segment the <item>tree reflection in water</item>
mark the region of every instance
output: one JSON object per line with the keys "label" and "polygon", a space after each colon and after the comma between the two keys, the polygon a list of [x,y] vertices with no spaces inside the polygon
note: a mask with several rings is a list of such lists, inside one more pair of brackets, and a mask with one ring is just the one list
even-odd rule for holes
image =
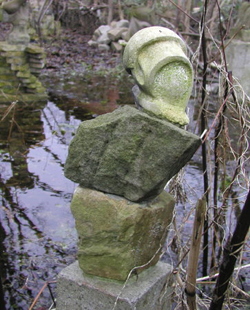
{"label": "tree reflection in water", "polygon": [[[0,174],[1,205],[0,209],[1,235],[1,276],[3,283],[6,305],[6,309],[27,309],[45,281],[49,280],[56,276],[60,270],[71,262],[75,260],[76,244],[77,237],[74,227],[74,222],[70,212],[69,206],[75,184],[63,177],[63,167],[67,154],[67,146],[80,121],[56,107],[52,102],[29,105],[17,103],[4,120],[0,122],[0,157],[1,161]],[[49,292],[44,292],[43,305],[50,302]],[[7,106],[0,106],[2,118],[6,110]]]}

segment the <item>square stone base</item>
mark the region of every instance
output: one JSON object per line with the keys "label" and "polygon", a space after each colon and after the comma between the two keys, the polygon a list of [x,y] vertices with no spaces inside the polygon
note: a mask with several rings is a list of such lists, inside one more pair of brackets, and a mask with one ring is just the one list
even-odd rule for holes
{"label": "square stone base", "polygon": [[57,310],[135,310],[171,310],[172,279],[171,275],[172,267],[168,264],[160,262],[139,274],[138,278],[133,276],[125,283],[98,277],[90,276],[83,273],[79,266],[78,261],[63,269],[58,276],[57,287]]}

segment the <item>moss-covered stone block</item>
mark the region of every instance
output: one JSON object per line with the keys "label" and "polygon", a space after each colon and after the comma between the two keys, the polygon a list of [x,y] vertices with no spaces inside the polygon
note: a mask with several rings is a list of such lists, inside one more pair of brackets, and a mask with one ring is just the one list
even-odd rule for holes
{"label": "moss-covered stone block", "polygon": [[21,64],[15,64],[11,63],[10,66],[11,64],[11,70],[16,71],[29,71],[29,65],[27,63]]}
{"label": "moss-covered stone block", "polygon": [[17,81],[13,81],[12,79],[12,81],[6,80],[0,80],[0,88],[3,90],[6,86],[6,89],[13,89],[13,88],[17,89],[18,85],[18,82]]}
{"label": "moss-covered stone block", "polygon": [[141,201],[157,196],[164,188],[169,179],[173,177],[190,159],[199,146],[201,142],[199,137],[176,126],[167,121],[151,116],[127,105],[112,112],[98,117],[92,120],[82,122],[75,136],[70,145],[68,157],[65,166],[65,176],[82,186],[121,196],[133,201]]}
{"label": "moss-covered stone block", "polygon": [[25,49],[25,50],[27,53],[36,54],[45,54],[44,50],[45,49],[37,45],[29,44]]}
{"label": "moss-covered stone block", "polygon": [[121,197],[107,194],[95,190],[79,187],[75,191],[71,205],[71,209],[76,222],[76,228],[79,236],[78,251],[78,258],[81,269],[88,274],[119,280],[125,280],[132,269],[136,267],[138,273],[147,268],[157,263],[168,232],[167,228],[172,219],[172,213],[175,203],[173,197],[164,192],[152,201],[145,203],[133,203]]}
{"label": "moss-covered stone block", "polygon": [[10,44],[5,41],[1,41],[3,42],[0,42],[0,49],[1,51],[10,52],[24,51],[26,47],[25,45],[20,44],[16,45],[14,44]]}
{"label": "moss-covered stone block", "polygon": [[10,51],[6,52],[2,52],[1,55],[2,56],[10,58],[20,57],[24,57],[25,55],[26,54],[22,51]]}
{"label": "moss-covered stone block", "polygon": [[25,55],[22,56],[24,57],[14,57],[6,58],[6,62],[9,64],[17,65],[21,66],[27,63],[27,61]]}

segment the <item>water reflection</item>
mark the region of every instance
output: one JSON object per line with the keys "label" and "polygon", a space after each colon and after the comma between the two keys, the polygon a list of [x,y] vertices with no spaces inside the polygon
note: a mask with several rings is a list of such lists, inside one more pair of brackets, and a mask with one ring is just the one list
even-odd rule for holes
{"label": "water reflection", "polygon": [[[70,202],[76,185],[64,177],[63,169],[67,154],[68,146],[80,122],[104,113],[111,112],[118,107],[120,102],[131,104],[132,96],[127,83],[115,76],[96,76],[92,73],[87,77],[85,71],[82,78],[68,73],[64,75],[44,75],[44,82],[50,94],[51,101],[26,105],[22,102],[13,103],[9,105],[0,105],[0,190],[1,194],[0,211],[0,252],[1,276],[5,290],[6,309],[28,309],[37,294],[45,282],[54,278],[61,269],[75,260],[77,237],[73,218],[70,211]],[[40,299],[40,306],[46,307],[50,305],[51,301],[49,293],[45,291]]]}
{"label": "water reflection", "polygon": [[[1,261],[3,268],[1,268],[7,309],[27,309],[45,281],[52,278],[67,264],[75,259],[76,241],[77,237],[69,207],[70,202],[75,186],[72,182],[63,177],[63,167],[67,154],[68,144],[81,120],[77,120],[60,109],[52,102],[33,106],[23,106],[18,103],[0,124],[0,158],[1,162],[0,175],[1,205],[0,210],[1,232],[1,240],[4,239]],[[6,112],[6,106],[1,106],[1,116]]]}

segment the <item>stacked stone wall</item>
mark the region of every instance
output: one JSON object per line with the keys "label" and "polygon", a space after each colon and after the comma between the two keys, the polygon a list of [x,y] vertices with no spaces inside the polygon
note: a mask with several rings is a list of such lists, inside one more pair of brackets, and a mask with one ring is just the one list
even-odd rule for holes
{"label": "stacked stone wall", "polygon": [[9,94],[14,95],[20,93],[35,94],[39,96],[44,96],[46,93],[46,91],[38,79],[38,77],[45,63],[45,55],[43,49],[37,46],[31,44],[27,46],[19,45],[10,45],[5,42],[1,42],[0,47],[0,84],[3,94]]}

